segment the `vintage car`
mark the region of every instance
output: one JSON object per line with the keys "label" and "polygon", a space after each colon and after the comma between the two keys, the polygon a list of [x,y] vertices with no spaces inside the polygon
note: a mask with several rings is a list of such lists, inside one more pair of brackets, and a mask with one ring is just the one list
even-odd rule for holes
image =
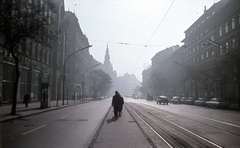
{"label": "vintage car", "polygon": [[209,101],[206,101],[206,105],[207,107],[220,108],[228,108],[229,104],[230,103],[225,100],[226,99],[220,98],[213,98]]}
{"label": "vintage car", "polygon": [[167,104],[168,106],[169,101],[169,97],[165,96],[158,96],[156,102],[158,104]]}
{"label": "vintage car", "polygon": [[189,98],[185,100],[185,104],[192,105],[193,105],[196,99],[193,97],[187,97]]}
{"label": "vintage car", "polygon": [[180,97],[178,96],[174,96],[170,101],[170,103],[175,104],[180,104]]}
{"label": "vintage car", "polygon": [[205,106],[207,99],[205,98],[198,98],[198,100],[195,100],[194,105],[203,106]]}
{"label": "vintage car", "polygon": [[181,97],[180,102],[180,104],[185,104],[187,99],[186,97]]}
{"label": "vintage car", "polygon": [[152,95],[148,94],[147,97],[147,101],[153,101],[154,99]]}

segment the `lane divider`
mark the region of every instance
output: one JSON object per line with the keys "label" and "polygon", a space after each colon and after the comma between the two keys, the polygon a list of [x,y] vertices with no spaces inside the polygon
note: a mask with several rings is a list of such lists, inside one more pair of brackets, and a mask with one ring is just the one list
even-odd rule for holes
{"label": "lane divider", "polygon": [[23,136],[35,131],[42,128],[46,126],[47,125],[43,125],[41,126],[40,126],[36,128],[22,134]]}
{"label": "lane divider", "polygon": [[62,117],[61,116],[60,120],[65,118],[71,115],[67,115]]}

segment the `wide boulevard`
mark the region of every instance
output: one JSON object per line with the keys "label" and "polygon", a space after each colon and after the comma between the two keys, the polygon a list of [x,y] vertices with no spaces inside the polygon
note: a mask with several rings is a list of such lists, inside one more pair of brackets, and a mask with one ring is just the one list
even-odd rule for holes
{"label": "wide boulevard", "polygon": [[[148,101],[141,99],[124,98],[125,100],[123,115],[110,124],[114,125],[114,124],[126,119],[125,116],[132,117],[125,123],[136,124],[136,126],[142,134],[135,135],[135,138],[145,138],[148,144],[143,147],[207,147],[215,147],[219,148],[223,147],[232,148],[238,148],[240,145],[240,111],[215,109],[190,105],[177,105],[173,104],[163,105],[159,105],[154,101]],[[109,124],[109,119],[113,119],[113,114],[111,106],[111,98],[95,101],[93,101],[47,112],[3,123],[0,125],[1,133],[1,147],[6,148],[61,148],[102,147],[95,142],[100,142],[104,143],[104,136],[111,137],[111,131],[107,132],[110,135],[104,135],[102,130],[107,129],[108,128],[101,128]],[[127,140],[132,141],[136,141],[131,135],[124,135]],[[123,131],[128,127],[121,126]],[[118,142],[116,138],[116,148]],[[120,144],[124,145],[123,140]],[[127,144],[125,147],[129,147]]]}

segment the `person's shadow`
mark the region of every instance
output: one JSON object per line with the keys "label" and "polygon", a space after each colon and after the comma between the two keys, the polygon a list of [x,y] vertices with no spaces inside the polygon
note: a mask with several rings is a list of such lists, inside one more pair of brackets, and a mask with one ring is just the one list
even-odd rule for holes
{"label": "person's shadow", "polygon": [[106,119],[108,120],[105,122],[109,123],[114,122],[118,120],[118,116],[114,116],[110,119]]}

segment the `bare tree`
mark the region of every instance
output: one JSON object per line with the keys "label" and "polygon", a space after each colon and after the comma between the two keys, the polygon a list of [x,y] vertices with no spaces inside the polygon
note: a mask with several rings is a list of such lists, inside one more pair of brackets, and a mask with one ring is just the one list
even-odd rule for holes
{"label": "bare tree", "polygon": [[109,75],[104,72],[105,71],[99,70],[92,70],[94,71],[90,71],[88,77],[87,77],[89,84],[90,87],[93,92],[93,98],[96,99],[99,92],[102,95],[106,95],[110,89],[112,81]]}
{"label": "bare tree", "polygon": [[40,43],[46,46],[51,46],[51,41],[55,36],[54,29],[51,24],[52,18],[49,12],[52,10],[53,6],[49,1],[35,1],[33,4],[32,1],[26,0],[0,0],[0,35],[4,41],[0,42],[0,46],[2,46],[7,54],[13,58],[15,63],[15,77],[13,90],[12,103],[12,107],[11,114],[14,115],[16,114],[16,103],[17,99],[18,83],[20,74],[19,65],[20,56],[23,54],[19,51],[22,42],[26,42],[27,38],[33,40],[37,43]]}

